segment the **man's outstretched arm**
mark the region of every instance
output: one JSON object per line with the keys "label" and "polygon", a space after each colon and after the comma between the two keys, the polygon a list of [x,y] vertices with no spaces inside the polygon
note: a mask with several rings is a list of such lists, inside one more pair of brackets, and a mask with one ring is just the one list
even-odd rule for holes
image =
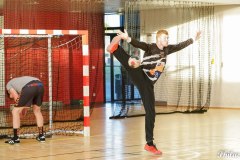
{"label": "man's outstretched arm", "polygon": [[174,45],[170,45],[168,46],[169,50],[168,54],[170,54],[176,52],[185,48],[196,41],[200,39],[201,35],[201,31],[200,31],[196,32],[196,33],[194,37],[187,40],[179,43],[179,44]]}

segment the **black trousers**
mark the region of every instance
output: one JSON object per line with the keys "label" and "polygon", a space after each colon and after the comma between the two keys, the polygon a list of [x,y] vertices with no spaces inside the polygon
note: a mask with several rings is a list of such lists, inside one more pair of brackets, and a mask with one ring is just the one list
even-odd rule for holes
{"label": "black trousers", "polygon": [[153,141],[153,134],[155,119],[156,114],[155,111],[155,102],[154,87],[152,81],[150,80],[149,79],[143,71],[141,66],[137,68],[131,68],[128,64],[128,60],[130,56],[127,54],[121,46],[119,46],[119,47],[113,54],[124,67],[127,71],[134,85],[138,88],[143,104],[146,113],[145,118],[145,125],[146,141],[149,142]]}

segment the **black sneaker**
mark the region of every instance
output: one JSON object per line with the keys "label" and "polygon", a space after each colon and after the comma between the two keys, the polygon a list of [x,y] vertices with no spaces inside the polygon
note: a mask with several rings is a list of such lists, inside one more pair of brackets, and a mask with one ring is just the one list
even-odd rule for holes
{"label": "black sneaker", "polygon": [[45,136],[43,135],[40,136],[40,135],[36,137],[36,140],[40,142],[45,142]]}
{"label": "black sneaker", "polygon": [[9,140],[5,141],[5,143],[11,144],[20,143],[20,139],[18,138],[12,138]]}

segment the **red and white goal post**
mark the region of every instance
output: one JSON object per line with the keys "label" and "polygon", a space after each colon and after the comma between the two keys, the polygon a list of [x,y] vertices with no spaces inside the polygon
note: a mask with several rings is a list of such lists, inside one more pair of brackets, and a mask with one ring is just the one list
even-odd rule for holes
{"label": "red and white goal post", "polygon": [[[0,35],[2,38],[10,36],[13,37],[21,37],[25,36],[38,37],[44,37],[48,38],[48,43],[51,44],[51,38],[52,36],[65,35],[80,35],[82,38],[82,47],[83,77],[82,81],[83,83],[83,87],[82,85],[83,91],[83,109],[84,119],[83,126],[84,124],[84,129],[82,133],[85,136],[90,136],[90,107],[89,90],[90,92],[89,85],[89,54],[88,35],[88,31],[86,30],[48,30],[40,29],[36,30],[32,29],[0,29]],[[51,55],[51,47],[48,47],[48,69],[49,97],[49,112],[52,112],[52,107],[51,103],[52,99],[52,73],[51,68],[52,64]],[[51,129],[53,123],[52,122],[52,113],[49,113],[49,128]]]}

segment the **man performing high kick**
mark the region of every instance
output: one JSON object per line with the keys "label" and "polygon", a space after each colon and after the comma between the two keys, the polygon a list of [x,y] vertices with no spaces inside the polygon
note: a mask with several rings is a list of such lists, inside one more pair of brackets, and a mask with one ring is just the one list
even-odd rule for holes
{"label": "man performing high kick", "polygon": [[[145,125],[146,143],[144,149],[152,153],[157,154],[162,154],[162,151],[158,150],[156,146],[153,142],[154,138],[153,139],[153,134],[155,119],[155,108],[154,85],[159,78],[164,69],[166,62],[166,56],[170,54],[178,51],[188,46],[200,38],[201,32],[197,32],[194,38],[191,38],[178,44],[174,45],[168,45],[168,32],[165,30],[159,30],[156,35],[156,43],[148,44],[144,42],[140,42],[133,38],[129,37],[126,30],[123,32],[119,31],[118,36],[113,38],[113,39],[107,48],[107,51],[114,55],[124,67],[128,73],[134,85],[138,88],[143,104],[146,113],[145,118]],[[119,44],[120,40],[125,40],[133,46],[141,49],[145,52],[142,61],[135,60],[129,56]]]}

